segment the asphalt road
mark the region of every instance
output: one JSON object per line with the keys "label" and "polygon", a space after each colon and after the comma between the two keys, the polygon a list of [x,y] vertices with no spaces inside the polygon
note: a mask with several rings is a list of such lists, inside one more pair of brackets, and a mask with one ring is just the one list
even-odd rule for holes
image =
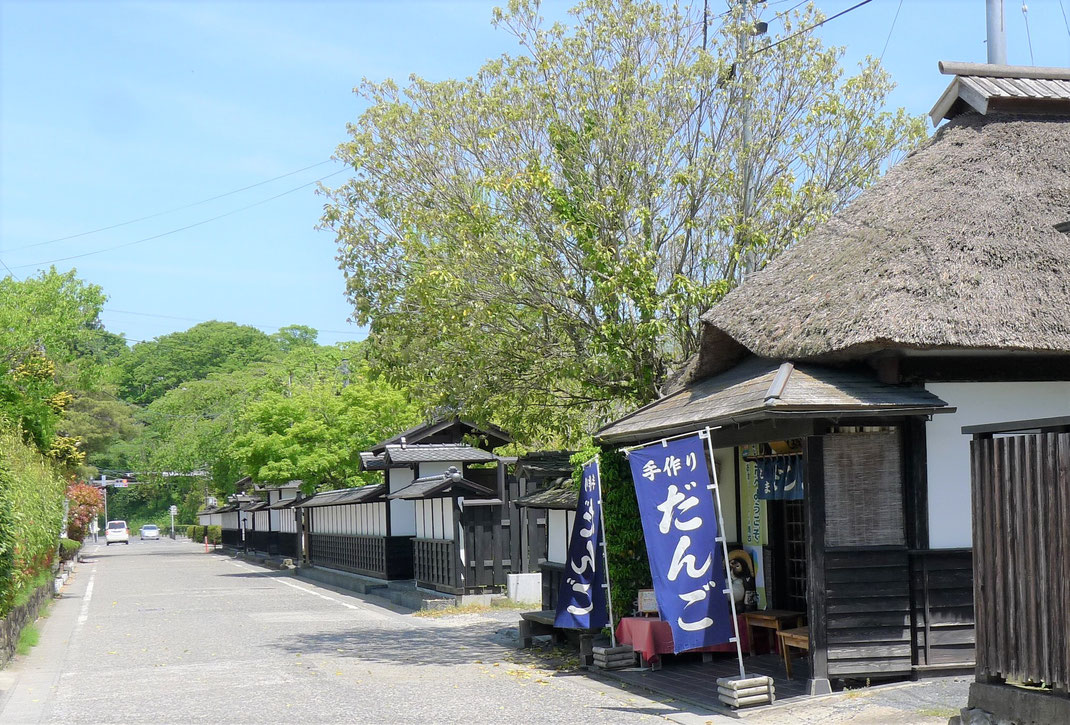
{"label": "asphalt road", "polygon": [[505,722],[589,722],[624,723],[661,720],[673,708],[582,675],[547,669],[534,658],[518,654],[496,634],[510,623],[476,615],[426,619],[217,554],[206,554],[197,544],[164,540],[142,542],[135,539],[129,545],[87,546],[88,554],[43,623],[40,644],[0,676],[0,723],[166,723]]}

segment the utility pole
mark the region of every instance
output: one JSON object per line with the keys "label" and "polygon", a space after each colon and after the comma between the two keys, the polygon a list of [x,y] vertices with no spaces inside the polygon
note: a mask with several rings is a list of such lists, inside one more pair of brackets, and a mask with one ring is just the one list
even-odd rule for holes
{"label": "utility pole", "polygon": [[987,63],[1004,65],[1007,63],[1005,25],[1003,8],[1004,0],[986,0],[987,50]]}
{"label": "utility pole", "polygon": [[[752,214],[753,196],[751,151],[752,141],[751,103],[745,70],[750,53],[750,36],[764,34],[768,26],[764,23],[750,23],[749,3],[757,4],[765,0],[739,0],[743,16],[747,23],[746,27],[739,33],[737,47],[739,76],[742,88],[742,166],[743,196],[741,226],[746,228]],[[741,279],[756,270],[759,259],[753,249],[747,249],[741,264]],[[737,243],[744,242],[740,246],[741,253],[751,243],[749,239],[740,239],[737,231]]]}

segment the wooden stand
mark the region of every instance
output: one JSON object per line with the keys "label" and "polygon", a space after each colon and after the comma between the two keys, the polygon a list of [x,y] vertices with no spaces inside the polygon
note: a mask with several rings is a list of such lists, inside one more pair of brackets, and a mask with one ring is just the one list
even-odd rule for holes
{"label": "wooden stand", "polygon": [[791,660],[789,648],[793,647],[805,651],[809,651],[809,632],[808,627],[801,627],[793,629],[777,631],[781,651],[784,661],[787,680],[792,680]]}
{"label": "wooden stand", "polygon": [[745,612],[743,616],[746,620],[751,656],[755,655],[755,642],[753,628],[761,628],[773,630],[773,637],[783,630],[796,628],[804,613],[785,610],[768,609],[759,611]]}

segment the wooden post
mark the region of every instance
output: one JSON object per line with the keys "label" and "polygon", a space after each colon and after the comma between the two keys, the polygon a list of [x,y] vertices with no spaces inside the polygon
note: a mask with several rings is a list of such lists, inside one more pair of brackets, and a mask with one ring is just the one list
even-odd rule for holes
{"label": "wooden post", "polygon": [[818,435],[810,435],[805,442],[805,470],[804,474],[807,530],[808,618],[810,645],[808,652],[811,677],[808,686],[809,694],[824,694],[832,691],[828,676],[828,663],[826,617],[825,531],[826,527],[825,504],[823,439]]}

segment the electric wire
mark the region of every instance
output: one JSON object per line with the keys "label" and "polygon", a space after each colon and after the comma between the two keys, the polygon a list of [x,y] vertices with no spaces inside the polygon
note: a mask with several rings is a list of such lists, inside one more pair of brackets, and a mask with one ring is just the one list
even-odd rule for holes
{"label": "electric wire", "polygon": [[889,45],[893,32],[903,4],[903,0],[900,0],[883,48],[878,62],[882,62]]}
{"label": "electric wire", "polygon": [[110,225],[75,234],[13,248],[6,251],[14,251],[43,246],[78,238],[114,229],[191,208],[245,191],[330,163],[333,159],[326,160],[262,181],[204,199],[169,209]]}
{"label": "electric wire", "polygon": [[1030,57],[1030,65],[1035,67],[1035,62],[1028,18],[1028,7],[1026,3],[1023,3],[1021,7],[1026,30],[1027,41]]}
{"label": "electric wire", "polygon": [[769,45],[757,49],[751,52],[748,56],[753,56],[769,50],[798,36],[809,32],[829,22],[872,2],[872,0],[862,0],[862,1],[840,12],[810,26],[802,29]]}
{"label": "electric wire", "polygon": [[14,266],[15,269],[31,268],[82,258],[129,247],[165,237],[210,223],[262,205],[319,183],[340,174],[345,173],[347,169],[340,170],[288,190],[276,195],[204,220],[199,221],[182,227],[110,247],[100,249],[59,258]]}
{"label": "electric wire", "polygon": [[1064,5],[1063,4],[1063,0],[1059,0],[1060,7],[1064,21],[1068,36],[1070,39],[1070,20],[1068,20]]}
{"label": "electric wire", "polygon": [[[202,319],[169,315],[123,310],[112,308],[106,308],[104,312],[132,315],[145,317],[156,318],[199,323],[207,321]],[[290,325],[274,325],[250,323],[235,323],[250,327],[275,330],[279,330]],[[338,330],[314,328],[317,332],[321,332],[339,334],[360,334],[360,332],[355,330]]]}

